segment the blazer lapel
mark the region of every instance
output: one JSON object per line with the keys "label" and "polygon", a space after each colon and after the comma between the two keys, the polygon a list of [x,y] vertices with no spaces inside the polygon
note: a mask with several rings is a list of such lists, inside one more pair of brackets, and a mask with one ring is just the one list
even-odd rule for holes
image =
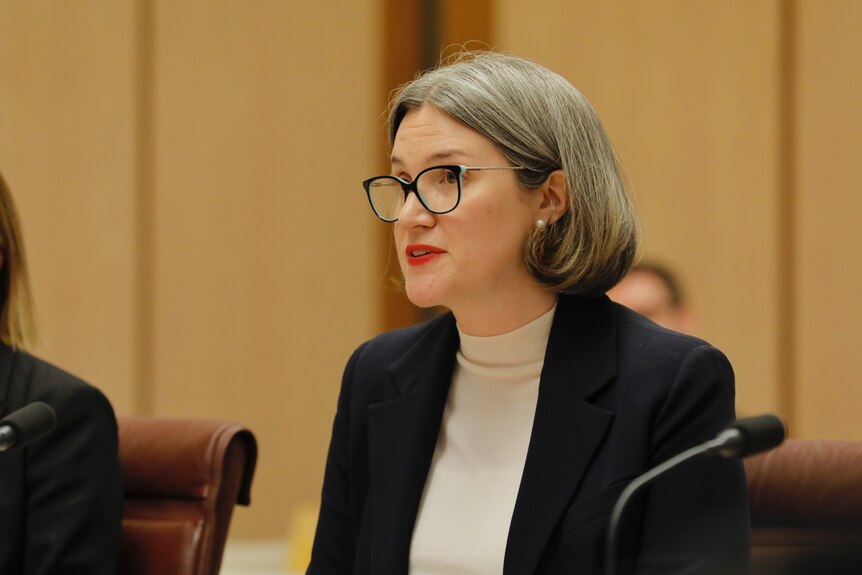
{"label": "blazer lapel", "polygon": [[370,572],[376,574],[407,573],[409,564],[409,550],[418,509],[433,456],[454,367],[459,341],[453,316],[447,314],[431,327],[421,339],[390,368],[390,376],[401,395],[394,399],[369,407],[369,460],[372,532]]}
{"label": "blazer lapel", "polygon": [[613,413],[588,403],[587,399],[616,376],[615,330],[611,305],[605,297],[590,300],[561,296],[550,334],[540,385],[536,412],[526,462],[509,532],[504,564],[504,575],[527,575],[535,571],[545,545],[577,489],[613,418]]}

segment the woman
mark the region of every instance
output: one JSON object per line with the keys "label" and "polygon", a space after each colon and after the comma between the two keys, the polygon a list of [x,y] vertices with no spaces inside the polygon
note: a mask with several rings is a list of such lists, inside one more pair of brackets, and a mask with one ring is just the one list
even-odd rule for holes
{"label": "woman", "polygon": [[[421,325],[383,334],[357,348],[345,369],[329,453],[309,574],[464,574],[599,573],[603,564],[602,547],[609,514],[616,499],[629,480],[689,447],[713,437],[734,415],[733,373],[723,354],[703,341],[666,330],[603,296],[627,271],[636,253],[638,226],[612,147],[588,101],[563,78],[534,63],[497,53],[475,53],[420,76],[397,91],[390,109],[391,175],[368,179],[364,184],[376,215],[394,223],[394,236],[408,298],[419,307],[443,305],[452,311]],[[744,475],[740,462],[703,459],[657,481],[626,515],[620,556],[627,573],[741,573],[747,569],[748,519]]]}
{"label": "woman", "polygon": [[0,418],[37,400],[52,405],[57,417],[57,426],[51,433],[18,452],[0,452],[0,571],[3,575],[82,574],[95,575],[116,573],[122,508],[122,486],[117,447],[117,427],[112,407],[101,392],[78,379],[28,354],[34,335],[33,318],[25,256],[17,218],[9,191],[0,175]]}

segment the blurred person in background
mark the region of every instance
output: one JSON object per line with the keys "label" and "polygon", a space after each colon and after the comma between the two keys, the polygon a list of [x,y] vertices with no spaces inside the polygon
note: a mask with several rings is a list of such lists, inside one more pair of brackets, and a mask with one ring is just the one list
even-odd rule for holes
{"label": "blurred person in background", "polygon": [[36,401],[47,403],[56,412],[57,426],[50,434],[17,451],[0,452],[0,570],[3,575],[112,575],[116,574],[123,498],[116,421],[111,405],[99,390],[28,353],[34,343],[35,331],[31,295],[24,248],[18,220],[9,189],[0,174],[0,418]]}
{"label": "blurred person in background", "polygon": [[[735,416],[733,370],[723,353],[701,340],[661,329],[603,295],[627,273],[638,249],[638,223],[613,149],[591,105],[566,79],[532,62],[495,52],[468,53],[401,86],[391,103],[388,120],[391,172],[363,182],[372,210],[382,221],[391,222],[407,297],[419,307],[443,305],[451,311],[420,325],[382,334],[360,346],[347,362],[335,416],[309,575],[594,574],[602,572],[604,536],[612,507],[625,486],[646,470],[714,436]],[[746,573],[749,551],[749,521],[744,473],[740,461],[702,458],[654,483],[626,516],[619,558],[624,573]]]}
{"label": "blurred person in background", "polygon": [[662,326],[682,333],[693,334],[697,333],[697,321],[688,305],[679,281],[669,268],[654,262],[638,262],[626,275],[622,280],[607,293],[610,299],[631,309]]}

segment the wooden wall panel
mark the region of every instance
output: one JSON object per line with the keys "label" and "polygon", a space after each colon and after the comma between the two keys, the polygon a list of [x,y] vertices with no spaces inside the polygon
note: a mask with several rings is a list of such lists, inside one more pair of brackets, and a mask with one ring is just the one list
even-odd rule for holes
{"label": "wooden wall panel", "polygon": [[227,1],[174,2],[155,2],[154,107],[154,305],[153,404],[155,413],[174,416],[229,417],[248,423],[260,439],[260,456],[251,509],[237,514],[237,537],[281,535],[294,504],[317,501],[341,373],[351,351],[374,333],[380,314],[377,221],[369,209],[360,182],[379,169],[381,127],[379,93],[379,17],[376,1],[297,4],[275,0],[250,4]]}
{"label": "wooden wall panel", "polygon": [[[468,2],[457,0],[382,0],[382,19],[384,30],[399,30],[399,34],[388,34],[383,37],[382,63],[383,68],[380,105],[384,111],[395,89],[412,79],[420,72],[436,66],[441,60],[464,48],[473,50],[494,48],[492,32],[494,0],[472,0]],[[428,319],[441,312],[444,308],[422,309],[414,306],[399,287],[401,276],[392,238],[393,226],[380,224],[378,229],[380,248],[386,255],[381,263],[380,275],[383,280],[382,299],[381,331],[405,327]],[[387,136],[384,129],[380,130],[384,151],[381,157],[379,173],[385,173],[389,168]]]}
{"label": "wooden wall panel", "polygon": [[440,55],[448,55],[463,47],[470,50],[487,49],[495,49],[494,26],[495,20],[494,16],[495,4],[494,0],[472,0],[468,2],[457,0],[437,0],[440,23]]}
{"label": "wooden wall panel", "polygon": [[780,108],[779,47],[779,3],[775,1],[690,2],[666,1],[644,3],[633,0],[609,3],[579,1],[541,0],[527,4],[513,0],[498,0],[495,36],[501,49],[538,60],[568,78],[593,102],[620,154],[644,224],[644,255],[662,261],[678,271],[700,319],[700,335],[726,351],[736,370],[739,412],[750,413],[779,408],[777,303],[775,297],[778,288],[777,215],[779,159],[778,122]]}
{"label": "wooden wall panel", "polygon": [[[381,143],[380,159],[376,173],[387,173],[390,168],[388,137],[385,126],[385,111],[394,90],[414,78],[417,73],[434,64],[425,60],[429,58],[428,49],[435,41],[433,37],[438,30],[435,16],[433,23],[428,21],[428,2],[424,0],[382,0],[382,30],[398,30],[399,34],[384,34],[381,40],[382,44],[381,59],[382,70],[379,89],[379,106],[382,120],[377,134]],[[381,291],[381,313],[379,330],[384,331],[412,325],[426,319],[426,311],[413,305],[399,286],[401,276],[393,236],[393,226],[379,221],[376,232],[380,250],[385,256],[381,258],[379,274],[383,287]]]}
{"label": "wooden wall panel", "polygon": [[120,413],[133,410],[135,330],[135,220],[134,216],[135,164],[134,112],[135,102],[135,24],[133,3],[98,0],[71,3],[59,2],[0,0],[0,167],[10,185],[22,218],[43,341],[36,353],[102,388]]}
{"label": "wooden wall panel", "polygon": [[796,77],[797,95],[796,117],[798,129],[795,174],[798,206],[796,223],[798,252],[796,308],[798,312],[795,362],[798,374],[798,432],[811,437],[862,439],[862,425],[859,414],[862,403],[862,376],[856,362],[862,342],[862,231],[859,220],[862,209],[862,72],[862,37],[859,32],[862,21],[862,3],[851,0],[825,2],[801,0],[797,14],[798,64]]}

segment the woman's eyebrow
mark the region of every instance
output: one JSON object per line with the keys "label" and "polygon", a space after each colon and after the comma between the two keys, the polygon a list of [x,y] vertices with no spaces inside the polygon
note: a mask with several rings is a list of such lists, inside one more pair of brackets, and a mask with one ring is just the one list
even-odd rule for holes
{"label": "woman's eyebrow", "polygon": [[[459,149],[449,149],[436,152],[425,158],[425,162],[430,165],[432,162],[448,160],[453,157],[462,157],[466,156],[469,157],[469,154]],[[399,166],[403,165],[402,160],[393,154],[390,158],[390,162],[391,166]]]}

